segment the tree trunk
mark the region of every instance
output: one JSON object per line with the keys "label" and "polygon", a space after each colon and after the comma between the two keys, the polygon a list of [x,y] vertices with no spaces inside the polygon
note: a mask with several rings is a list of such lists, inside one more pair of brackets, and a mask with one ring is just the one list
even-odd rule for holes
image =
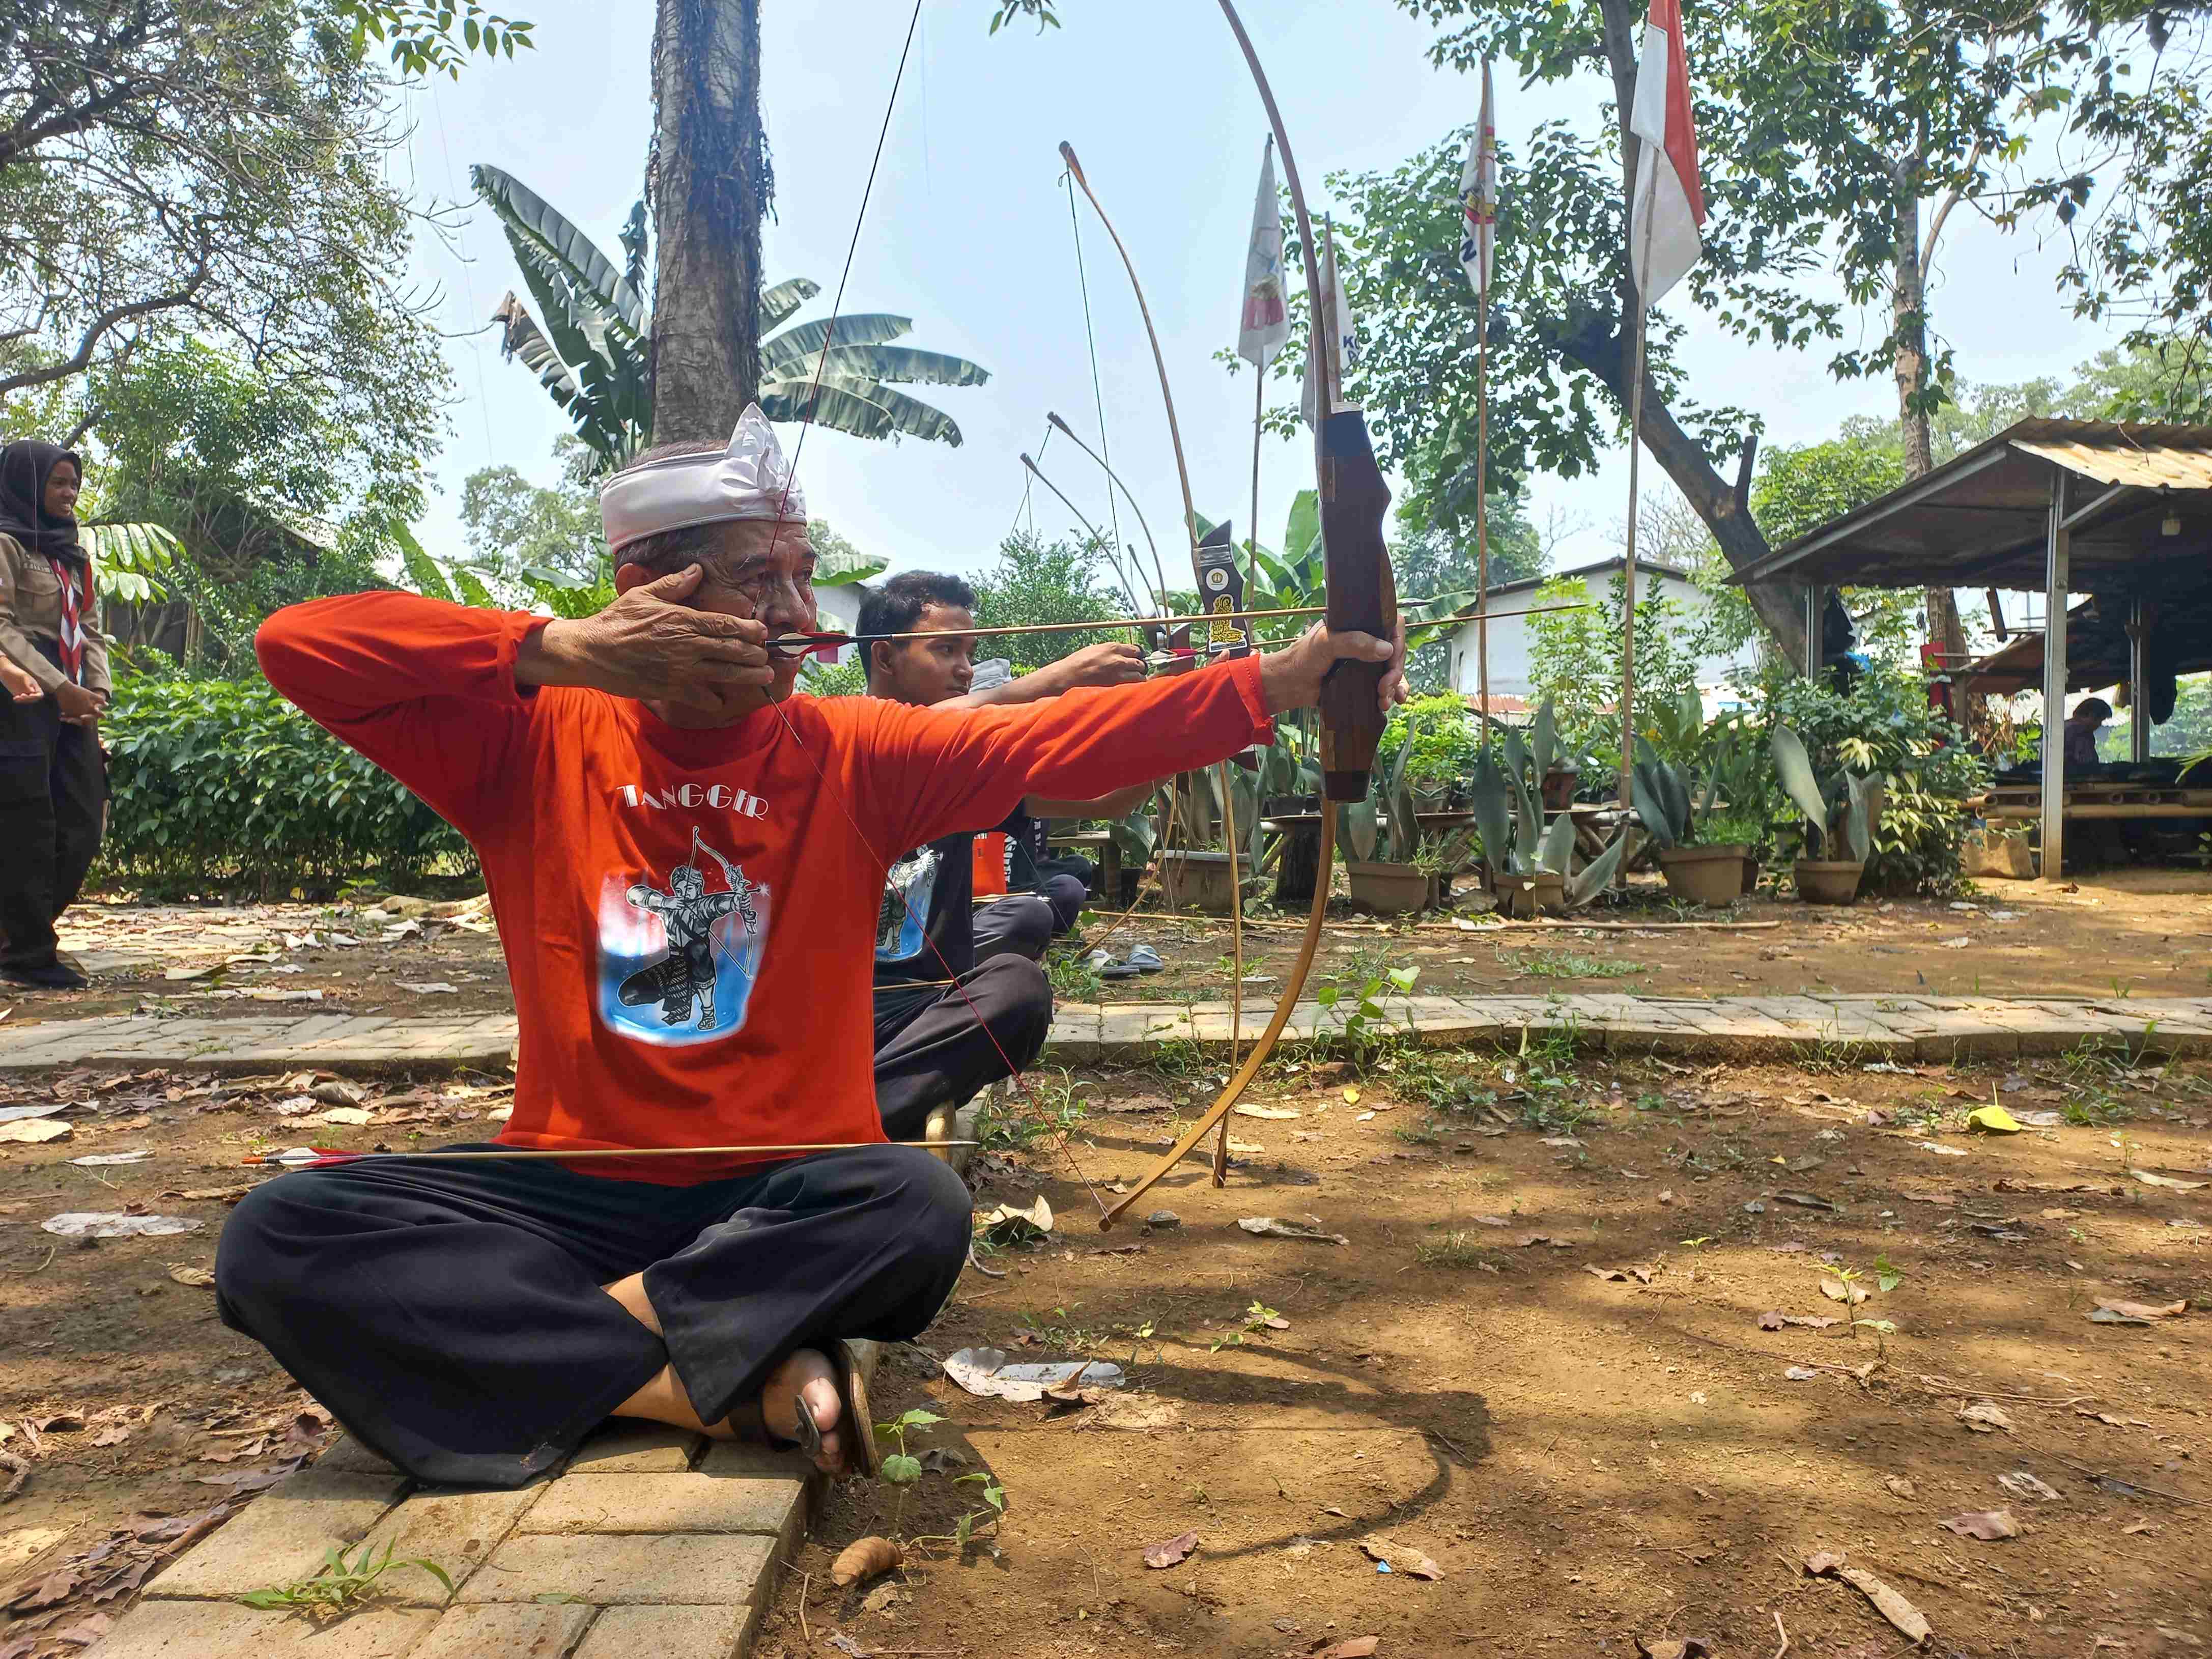
{"label": "tree trunk", "polygon": [[[1920,226],[1922,162],[1917,155],[1900,163],[1897,169],[1897,197],[1893,284],[1893,374],[1898,391],[1905,472],[1908,479],[1921,477],[1933,469],[1931,425],[1927,399],[1929,366]],[[1946,586],[1924,590],[1924,611],[1928,636],[1944,654],[1944,666],[1955,666],[1966,653],[1963,629],[1952,591]]]}
{"label": "tree trunk", "polygon": [[[1753,447],[1747,447],[1738,479],[1733,486],[1722,478],[1699,445],[1677,424],[1647,368],[1643,400],[1644,439],[1659,464],[1711,531],[1732,568],[1741,571],[1771,550],[1747,508]],[[1590,318],[1571,333],[1561,333],[1552,343],[1561,354],[1595,375],[1620,399],[1624,410],[1630,407],[1630,325],[1639,301],[1624,242],[1618,288],[1619,319]],[[1614,84],[1621,138],[1623,202],[1632,202],[1640,143],[1627,128],[1633,103],[1641,8],[1627,0],[1601,0],[1605,49]],[[1802,667],[1808,659],[1802,589],[1791,584],[1759,584],[1745,589],[1754,611],[1785,656]]]}
{"label": "tree trunk", "polygon": [[655,443],[726,436],[757,391],[762,222],[772,198],[773,179],[760,110],[759,0],[659,0],[653,67],[657,119],[648,174],[657,253],[653,354]]}

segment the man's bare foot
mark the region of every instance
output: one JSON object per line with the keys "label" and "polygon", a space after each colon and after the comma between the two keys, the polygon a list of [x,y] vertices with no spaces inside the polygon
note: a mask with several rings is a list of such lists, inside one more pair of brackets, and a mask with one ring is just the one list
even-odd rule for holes
{"label": "man's bare foot", "polygon": [[844,1473],[847,1462],[842,1401],[837,1392],[833,1369],[826,1355],[816,1349],[794,1351],[768,1376],[759,1399],[763,1423],[769,1432],[778,1438],[795,1441],[801,1436],[794,1398],[803,1395],[821,1437],[821,1450],[813,1460],[819,1469],[834,1475]]}

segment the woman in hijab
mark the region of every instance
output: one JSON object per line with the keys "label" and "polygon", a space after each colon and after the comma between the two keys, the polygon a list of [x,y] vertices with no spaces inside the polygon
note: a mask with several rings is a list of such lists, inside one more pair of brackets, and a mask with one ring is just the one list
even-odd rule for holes
{"label": "woman in hijab", "polygon": [[[84,471],[78,454],[49,443],[25,440],[0,446],[0,656],[9,663],[11,696],[0,702],[0,981],[38,988],[80,989],[86,979],[58,957],[54,921],[76,896],[99,845],[106,798],[105,768],[96,728],[112,690],[105,640],[99,631],[89,556],[79,542],[75,508]],[[12,690],[27,676],[37,695],[24,700]]]}

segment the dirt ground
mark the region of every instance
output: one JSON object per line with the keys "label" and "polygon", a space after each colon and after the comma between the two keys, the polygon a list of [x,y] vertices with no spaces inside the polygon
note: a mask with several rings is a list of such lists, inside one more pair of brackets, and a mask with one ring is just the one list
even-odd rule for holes
{"label": "dirt ground", "polygon": [[[1950,995],[2184,996],[2212,994],[2212,872],[2144,869],[2109,872],[2054,888],[2037,882],[1984,881],[1971,901],[1874,901],[1838,910],[1761,896],[1726,913],[1735,928],[1620,927],[1626,922],[1668,923],[1709,914],[1671,908],[1656,883],[1638,880],[1624,900],[1586,913],[1604,931],[1510,923],[1470,914],[1390,928],[1343,912],[1317,972],[1349,974],[1384,948],[1394,964],[1419,966],[1421,992],[1526,994],[1534,987],[1610,981],[1620,989],[1674,996],[1915,991]],[[441,1018],[512,1007],[496,934],[483,902],[388,899],[357,905],[150,906],[81,904],[64,919],[64,941],[94,969],[94,985],[82,993],[0,995],[22,1022],[136,1012],[208,1016],[268,1013],[270,1007]],[[1063,995],[1108,1001],[1223,996],[1229,972],[1231,933],[1226,919],[1164,916],[1150,894],[1126,921],[1094,912],[1082,930],[1121,959],[1136,943],[1152,944],[1167,965],[1164,972],[1103,982],[1063,969]],[[1248,996],[1271,1000],[1295,958],[1302,920],[1262,905],[1246,934]]]}
{"label": "dirt ground", "polygon": [[[1542,1054],[1414,1059],[1365,1077],[1332,1064],[1265,1079],[1234,1132],[1250,1149],[1219,1192],[1194,1161],[1138,1201],[1133,1215],[1172,1209],[1176,1224],[1097,1232],[1097,1199],[1141,1171],[1205,1082],[1138,1071],[1072,1080],[1088,1115],[1063,1148],[1050,1135],[988,1160],[980,1205],[1047,1196],[1059,1219],[1049,1241],[991,1256],[1004,1280],[969,1276],[920,1348],[898,1351],[876,1388],[878,1420],[918,1407],[943,1417],[908,1442],[936,1456],[904,1505],[884,1486],[840,1488],[780,1596],[758,1651],[908,1654],[1308,1654],[1372,1636],[1376,1655],[1632,1653],[1632,1639],[1700,1638],[1723,1655],[1894,1655],[1906,1647],[1856,1589],[1802,1567],[1821,1549],[1874,1573],[1933,1623],[1933,1653],[2018,1656],[2193,1654],[2210,1641],[2205,1297],[2212,1291],[2212,1085],[2200,1066],[2133,1073],[2101,1063],[1866,1071],[1613,1063]],[[1130,1385],[1074,1411],[966,1395],[933,1363],[981,1345],[1026,1359],[1085,1357],[1127,1367]],[[841,1547],[868,1532],[946,1535],[977,1501],[981,1471],[1003,1486],[1006,1517],[965,1548],[924,1543],[899,1577],[840,1592],[824,1581]],[[2010,1109],[2081,1119],[2001,1139],[1960,1132],[1962,1113],[1993,1093]],[[1343,1243],[1248,1236],[1239,1218],[1313,1216]],[[1944,1520],[2002,1508],[2021,1535],[1985,1542],[1944,1529]],[[2091,1322],[2100,1299],[2190,1308],[2148,1325]],[[1188,1559],[1155,1570],[1144,1550],[1195,1532]],[[2047,1499],[1999,1484],[2024,1470],[2059,1495]]]}
{"label": "dirt ground", "polygon": [[[1239,1162],[1221,1192],[1191,1163],[1137,1204],[1178,1223],[1097,1234],[1097,1199],[1135,1176],[1212,1084],[1197,1062],[1037,1079],[978,1168],[982,1206],[1046,1194],[1059,1218],[1048,1243],[988,1252],[921,1348],[894,1350],[876,1391],[878,1419],[918,1407],[943,1415],[910,1449],[939,1452],[896,1522],[908,1537],[951,1533],[988,1472],[1004,1486],[1006,1519],[964,1553],[927,1544],[871,1610],[824,1581],[841,1546],[895,1522],[885,1489],[838,1491],[770,1617],[761,1651],[815,1654],[830,1632],[882,1653],[1297,1653],[1372,1634],[1379,1654],[1629,1652],[1629,1637],[1701,1637],[1723,1655],[1773,1653],[1778,1611],[1796,1653],[1892,1654],[1901,1645],[1854,1589],[1796,1570],[1816,1547],[1875,1571],[1934,1621],[1940,1653],[2045,1655],[2184,1653],[2205,1640],[2207,1244],[2212,1190],[2142,1181],[2212,1182],[2212,1066],[2129,1067],[2083,1056],[1999,1069],[1703,1067],[1539,1052],[1398,1055],[1366,1071],[1310,1055],[1273,1066],[1235,1126]],[[506,1097],[492,1080],[379,1085],[362,1097],[368,1123],[301,1128],[347,1097],[324,1076],[199,1080],[157,1073],[0,1079],[0,1101],[78,1100],[67,1139],[0,1147],[0,1447],[29,1465],[25,1490],[0,1507],[1,1655],[76,1653],[57,1637],[122,1611],[131,1589],[222,1503],[290,1468],[325,1427],[259,1349],[220,1327],[203,1275],[246,1152],[310,1138],[357,1147],[481,1135]],[[1066,1415],[960,1394],[933,1359],[984,1343],[1029,1358],[1093,1357],[1127,1367],[1131,1386]],[[58,1212],[137,1210],[201,1221],[198,1232],[81,1245],[40,1230]],[[1961,1114],[1994,1092],[2012,1111],[2077,1118],[1999,1141],[1958,1132]],[[1237,1218],[1314,1214],[1343,1244],[1247,1236]],[[1942,1518],[2005,1507],[2024,1535],[1982,1543],[1938,1528]],[[2089,1322],[2100,1297],[2191,1308],[2147,1327]],[[1181,1565],[1146,1569],[1141,1550],[1191,1530],[1199,1542]],[[2020,1469],[2064,1494],[2045,1502],[1996,1484]],[[1820,1288],[1866,1289],[1857,1328]],[[1958,1413],[1986,1401],[2008,1421],[1975,1434]],[[67,1564],[119,1537],[120,1552],[73,1573]],[[1761,1329],[1765,1313],[1838,1322]],[[1074,1121],[1066,1142],[1019,1119]]]}

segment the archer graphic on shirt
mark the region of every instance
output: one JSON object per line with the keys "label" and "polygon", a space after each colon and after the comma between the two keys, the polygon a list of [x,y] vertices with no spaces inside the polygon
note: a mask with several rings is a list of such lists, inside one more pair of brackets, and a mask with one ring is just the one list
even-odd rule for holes
{"label": "archer graphic on shirt", "polygon": [[[750,930],[759,927],[752,896],[762,889],[712,848],[704,846],[695,826],[692,840],[692,860],[672,869],[665,892],[644,881],[632,884],[626,892],[629,904],[659,916],[668,945],[665,956],[627,976],[619,988],[620,1001],[632,1007],[659,1000],[663,1024],[673,1026],[690,1019],[696,1000],[699,1006],[697,1030],[713,1030],[717,1023],[714,1002],[716,971],[710,935],[714,922],[735,912]],[[727,890],[709,894],[697,858],[702,851],[721,867]]]}

